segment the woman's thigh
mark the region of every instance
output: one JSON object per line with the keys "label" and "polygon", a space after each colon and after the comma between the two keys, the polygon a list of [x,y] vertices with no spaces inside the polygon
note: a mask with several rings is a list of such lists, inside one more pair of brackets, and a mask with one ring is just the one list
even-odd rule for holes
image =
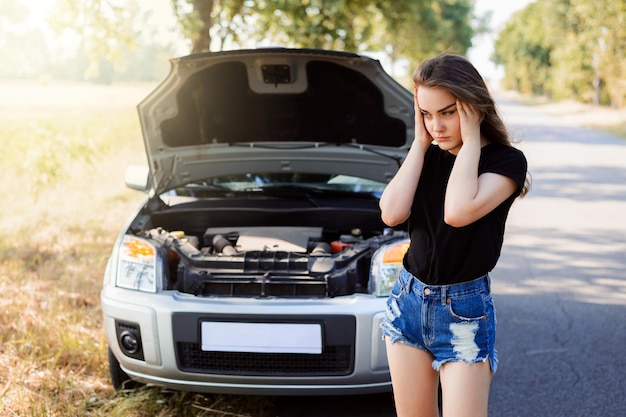
{"label": "woman's thigh", "polygon": [[414,347],[408,346],[400,342],[391,343],[387,337],[387,354],[392,381],[397,417],[435,417],[439,416],[437,402],[439,374],[433,369],[432,364],[433,359],[432,355],[425,351]]}
{"label": "woman's thigh", "polygon": [[459,417],[487,417],[488,413],[488,404],[490,385],[492,374],[490,363],[487,359],[486,361],[473,363],[457,362],[450,362],[446,363],[441,367],[440,376],[443,400],[443,415]]}

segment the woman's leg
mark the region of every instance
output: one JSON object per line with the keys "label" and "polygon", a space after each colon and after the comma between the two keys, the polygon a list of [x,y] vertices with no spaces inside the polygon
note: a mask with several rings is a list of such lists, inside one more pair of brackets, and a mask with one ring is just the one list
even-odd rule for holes
{"label": "woman's leg", "polygon": [[432,367],[433,356],[422,350],[405,345],[400,342],[391,344],[387,338],[387,354],[391,374],[397,417],[438,417],[437,399],[438,391],[438,374]]}
{"label": "woman's leg", "polygon": [[443,400],[443,415],[453,417],[487,417],[488,413],[488,402],[490,385],[492,374],[489,361],[471,364],[460,362],[450,362],[443,365],[440,372]]}

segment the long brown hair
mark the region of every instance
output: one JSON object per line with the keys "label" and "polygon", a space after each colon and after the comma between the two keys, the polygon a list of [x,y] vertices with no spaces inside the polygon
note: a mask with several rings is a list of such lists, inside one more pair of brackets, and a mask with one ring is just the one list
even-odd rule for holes
{"label": "long brown hair", "polygon": [[[508,146],[512,146],[508,130],[498,112],[495,101],[481,75],[471,63],[464,57],[448,53],[444,53],[422,62],[412,75],[416,87],[423,86],[431,88],[442,88],[450,92],[453,96],[461,101],[474,105],[482,115],[482,120],[480,130],[483,137],[490,141]],[[523,196],[530,190],[531,178],[528,173],[520,195]]]}

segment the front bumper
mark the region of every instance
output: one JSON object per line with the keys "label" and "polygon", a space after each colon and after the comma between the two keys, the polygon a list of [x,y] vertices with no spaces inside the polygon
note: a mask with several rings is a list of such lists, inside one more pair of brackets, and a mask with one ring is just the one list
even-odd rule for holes
{"label": "front bumper", "polygon": [[[331,395],[360,394],[389,391],[391,387],[385,348],[380,326],[384,316],[385,299],[363,294],[325,299],[261,299],[239,298],[204,298],[172,291],[151,294],[105,286],[101,298],[106,333],[109,345],[121,367],[133,380],[185,391],[255,395]],[[260,323],[319,323],[322,329],[323,350],[321,354],[284,353],[206,352],[201,349],[201,323],[205,321]],[[136,324],[141,336],[141,355],[129,355],[120,347],[119,324]]]}

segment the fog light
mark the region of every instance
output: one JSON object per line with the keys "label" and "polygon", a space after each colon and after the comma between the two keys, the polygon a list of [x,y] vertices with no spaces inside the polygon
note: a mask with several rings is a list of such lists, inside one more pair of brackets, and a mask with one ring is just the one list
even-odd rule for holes
{"label": "fog light", "polygon": [[117,338],[119,346],[123,354],[129,357],[140,360],[144,360],[144,355],[142,346],[141,335],[139,324],[135,323],[116,320],[115,322]]}
{"label": "fog light", "polygon": [[136,353],[139,349],[139,341],[136,335],[132,332],[128,330],[124,330],[120,336],[120,343],[123,349],[132,354]]}

